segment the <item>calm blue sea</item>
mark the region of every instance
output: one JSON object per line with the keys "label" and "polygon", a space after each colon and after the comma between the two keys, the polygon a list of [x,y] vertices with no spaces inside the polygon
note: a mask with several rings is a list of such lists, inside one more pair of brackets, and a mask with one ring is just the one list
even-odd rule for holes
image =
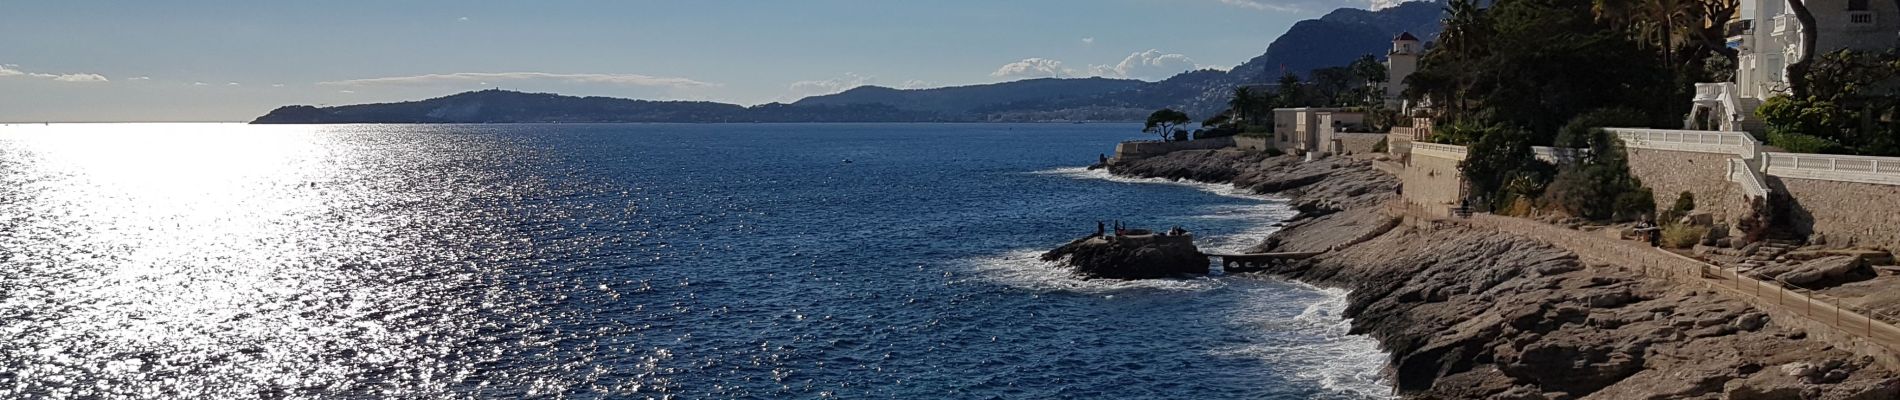
{"label": "calm blue sea", "polygon": [[1140,131],[1126,124],[458,125],[251,126],[230,124],[70,124],[0,126],[0,398],[1284,398],[1381,399],[1390,389],[1379,377],[1384,357],[1369,338],[1345,335],[1343,293],[1253,275],[1132,282],[1079,280],[1033,256],[1093,230],[1097,220],[1122,220],[1136,227],[1195,229],[1205,247],[1236,249],[1255,243],[1291,213],[1281,201],[1214,186],[1116,178],[1079,168]]}

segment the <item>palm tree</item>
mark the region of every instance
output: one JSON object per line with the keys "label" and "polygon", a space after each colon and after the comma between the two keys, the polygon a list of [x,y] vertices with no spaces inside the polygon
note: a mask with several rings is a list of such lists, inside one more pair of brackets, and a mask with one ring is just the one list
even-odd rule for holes
{"label": "palm tree", "polygon": [[1701,20],[1702,4],[1691,0],[1593,0],[1592,9],[1598,20],[1635,28],[1630,33],[1642,43],[1659,47],[1662,51],[1665,64],[1672,68],[1677,68],[1674,52],[1689,40],[1684,32]]}
{"label": "palm tree", "polygon": [[[1479,7],[1476,0],[1452,0],[1448,5],[1440,37],[1441,47],[1457,65],[1468,66],[1484,47],[1492,33],[1483,9]],[[1451,91],[1452,99],[1441,99],[1449,102],[1448,106],[1461,113],[1467,109],[1465,96],[1471,85],[1468,74],[1459,74]]]}
{"label": "palm tree", "polygon": [[1230,108],[1233,112],[1233,116],[1244,124],[1252,122],[1252,111],[1256,105],[1255,102],[1255,97],[1250,88],[1244,86],[1233,89],[1233,96],[1228,103]]}

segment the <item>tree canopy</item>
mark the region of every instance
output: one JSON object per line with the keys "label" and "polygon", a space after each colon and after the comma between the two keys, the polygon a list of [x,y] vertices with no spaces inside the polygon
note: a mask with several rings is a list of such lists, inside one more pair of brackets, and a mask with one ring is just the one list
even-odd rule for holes
{"label": "tree canopy", "polygon": [[1172,136],[1178,140],[1185,139],[1185,135],[1177,135],[1176,132],[1184,130],[1185,126],[1191,122],[1191,118],[1186,113],[1169,108],[1165,108],[1156,111],[1148,117],[1144,126],[1143,132],[1158,134],[1164,142]]}

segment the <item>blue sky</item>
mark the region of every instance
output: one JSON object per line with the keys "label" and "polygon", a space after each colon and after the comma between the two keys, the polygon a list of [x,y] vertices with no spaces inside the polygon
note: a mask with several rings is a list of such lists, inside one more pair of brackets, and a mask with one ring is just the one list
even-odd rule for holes
{"label": "blue sky", "polygon": [[751,105],[827,93],[865,84],[899,87],[931,87],[985,83],[1044,76],[1105,76],[1155,80],[1194,67],[1229,68],[1263,52],[1265,46],[1297,20],[1316,17],[1337,7],[1368,7],[1381,0],[1059,0],[563,1],[153,1],[5,0],[0,9],[0,121],[239,121],[287,104],[346,104],[417,99],[488,87],[580,95],[719,101]]}

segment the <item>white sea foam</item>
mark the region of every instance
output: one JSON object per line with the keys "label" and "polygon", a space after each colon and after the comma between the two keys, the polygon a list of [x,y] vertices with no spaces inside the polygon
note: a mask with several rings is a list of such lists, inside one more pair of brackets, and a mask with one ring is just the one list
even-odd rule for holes
{"label": "white sea foam", "polygon": [[1216,289],[1225,285],[1221,280],[1210,278],[1135,280],[1083,279],[1054,262],[1041,261],[1039,251],[1028,249],[1020,249],[999,255],[972,259],[971,264],[975,273],[974,279],[1016,288],[1044,292],[1065,292],[1095,294],[1111,294],[1115,292],[1133,290],[1199,291]]}
{"label": "white sea foam", "polygon": [[[1373,338],[1350,334],[1350,320],[1343,317],[1349,291],[1335,288],[1321,288],[1294,281],[1282,281],[1284,285],[1241,285],[1237,290],[1266,291],[1246,298],[1265,299],[1318,297],[1290,318],[1284,309],[1259,309],[1235,314],[1240,324],[1257,327],[1276,340],[1259,340],[1213,351],[1215,355],[1265,359],[1288,376],[1313,382],[1330,391],[1356,397],[1393,398],[1391,384],[1383,375],[1387,357]],[[1074,167],[1034,172],[1038,174],[1139,184],[1164,184],[1185,186],[1224,196],[1261,200],[1260,204],[1217,207],[1213,213],[1193,217],[1203,219],[1257,221],[1236,234],[1199,238],[1199,246],[1209,251],[1238,252],[1257,244],[1261,239],[1281,228],[1278,223],[1296,214],[1277,196],[1256,194],[1231,185],[1152,178],[1121,177],[1099,170]],[[1043,290],[1065,290],[1090,292],[1137,288],[1185,290],[1209,290],[1232,287],[1225,283],[1232,279],[1259,279],[1246,277],[1119,282],[1081,280],[1054,263],[1040,261],[1035,250],[1020,250],[976,262],[978,275],[1004,285]],[[1283,292],[1289,288],[1310,294],[1304,297]]]}
{"label": "white sea foam", "polygon": [[1090,170],[1085,167],[1065,167],[1047,170],[1031,172],[1033,174],[1062,176],[1080,179],[1096,179],[1122,183],[1165,184],[1185,186],[1224,196],[1279,202],[1286,200],[1278,196],[1258,194],[1226,183],[1211,183],[1186,180],[1175,180],[1160,178],[1143,178],[1119,176],[1110,173],[1105,169]]}
{"label": "white sea foam", "polygon": [[[1212,351],[1215,356],[1254,358],[1266,360],[1283,374],[1306,381],[1315,382],[1324,389],[1340,394],[1369,398],[1393,398],[1391,385],[1383,374],[1387,356],[1370,337],[1350,334],[1350,320],[1341,317],[1347,303],[1347,291],[1342,289],[1319,288],[1297,282],[1283,281],[1296,289],[1318,295],[1317,301],[1307,304],[1301,312],[1290,317],[1283,312],[1263,312],[1242,313],[1236,316],[1239,323],[1267,332],[1266,338]],[[1251,288],[1251,290],[1286,290],[1285,286]]]}

